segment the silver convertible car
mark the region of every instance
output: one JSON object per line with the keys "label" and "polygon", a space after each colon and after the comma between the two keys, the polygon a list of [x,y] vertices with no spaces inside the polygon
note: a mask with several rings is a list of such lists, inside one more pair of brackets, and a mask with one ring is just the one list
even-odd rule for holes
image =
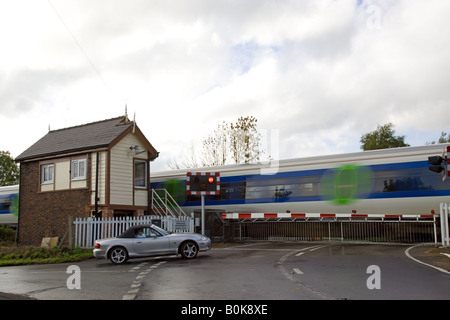
{"label": "silver convertible car", "polygon": [[119,236],[112,238],[97,240],[94,247],[93,254],[95,258],[100,258],[109,259],[112,263],[117,264],[125,263],[128,259],[133,258],[152,256],[171,255],[176,255],[180,254],[184,259],[191,259],[196,257],[199,251],[208,251],[211,247],[211,241],[208,237],[198,234],[189,233],[181,234],[171,233],[154,225],[138,225],[129,228]]}

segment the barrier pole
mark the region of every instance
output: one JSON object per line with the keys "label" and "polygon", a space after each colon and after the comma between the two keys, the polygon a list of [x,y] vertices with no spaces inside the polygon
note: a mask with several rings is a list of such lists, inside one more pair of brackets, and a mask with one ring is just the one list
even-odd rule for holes
{"label": "barrier pole", "polygon": [[444,233],[445,241],[445,245],[448,246],[450,245],[449,228],[448,220],[449,214],[449,206],[446,202],[444,205],[444,217],[445,235]]}
{"label": "barrier pole", "polygon": [[201,198],[201,226],[201,231],[202,235],[205,235],[205,197],[202,193]]}
{"label": "barrier pole", "polygon": [[441,234],[441,238],[442,246],[445,247],[449,245],[449,240],[448,217],[448,207],[447,203],[441,203],[440,206],[440,216]]}

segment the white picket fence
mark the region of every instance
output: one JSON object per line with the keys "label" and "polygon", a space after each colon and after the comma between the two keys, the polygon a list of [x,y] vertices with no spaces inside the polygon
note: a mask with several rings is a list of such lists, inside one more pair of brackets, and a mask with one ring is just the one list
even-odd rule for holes
{"label": "white picket fence", "polygon": [[96,240],[118,236],[131,226],[142,224],[149,224],[153,223],[170,232],[177,233],[189,233],[194,232],[194,218],[187,216],[172,217],[172,216],[143,216],[139,217],[95,218],[78,218],[73,221],[74,229],[74,246],[80,248],[93,248]]}

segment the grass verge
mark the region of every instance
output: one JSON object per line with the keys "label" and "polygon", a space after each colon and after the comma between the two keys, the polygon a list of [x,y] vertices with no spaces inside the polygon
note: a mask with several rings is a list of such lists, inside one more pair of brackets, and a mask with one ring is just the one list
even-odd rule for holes
{"label": "grass verge", "polygon": [[70,262],[75,262],[87,259],[93,257],[91,249],[80,249],[79,248],[71,249],[65,247],[59,248],[54,248],[50,249],[31,246],[5,245],[0,244],[0,266],[11,266],[33,264],[48,264]]}

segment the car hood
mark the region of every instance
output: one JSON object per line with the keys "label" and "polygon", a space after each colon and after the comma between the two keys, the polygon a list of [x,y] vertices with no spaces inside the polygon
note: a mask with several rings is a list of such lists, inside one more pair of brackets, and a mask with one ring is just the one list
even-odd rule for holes
{"label": "car hood", "polygon": [[191,237],[200,238],[204,237],[209,238],[198,233],[173,233],[168,236],[175,238],[182,238]]}

